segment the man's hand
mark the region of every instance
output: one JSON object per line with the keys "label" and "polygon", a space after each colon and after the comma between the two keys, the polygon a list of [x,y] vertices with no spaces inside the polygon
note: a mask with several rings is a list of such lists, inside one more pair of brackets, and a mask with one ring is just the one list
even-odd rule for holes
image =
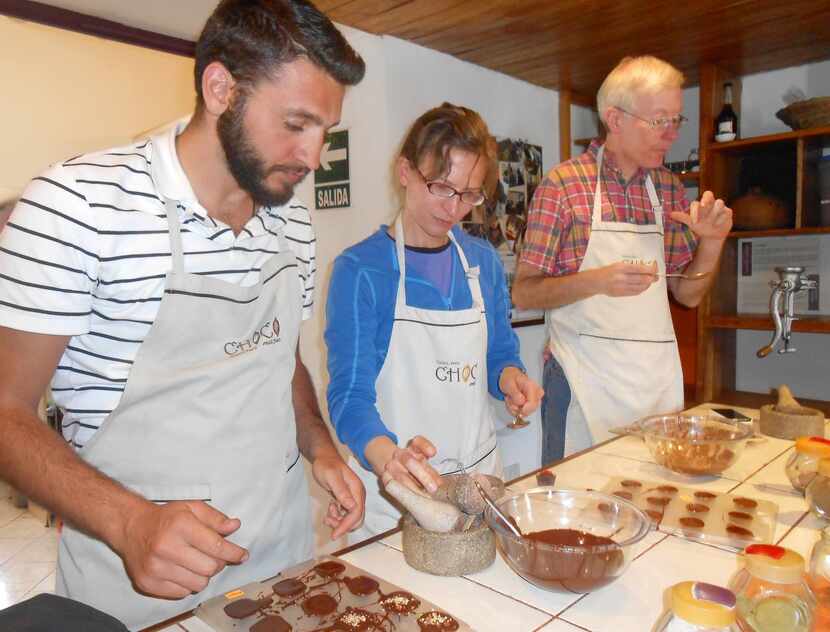
{"label": "man's hand", "polygon": [[365,451],[366,457],[375,472],[381,479],[384,485],[389,479],[395,479],[403,485],[414,491],[423,493],[423,489],[432,494],[444,482],[439,473],[432,468],[427,461],[438,453],[435,447],[427,438],[419,435],[412,438],[403,449],[394,444],[388,437],[382,436],[377,437],[368,443]]}
{"label": "man's hand", "polygon": [[544,394],[543,389],[516,366],[507,366],[501,373],[499,380],[499,388],[505,396],[505,404],[508,411],[511,415],[529,415],[537,409]]}
{"label": "man's hand", "polygon": [[347,465],[338,454],[334,454],[318,456],[312,463],[312,472],[317,482],[332,495],[333,499],[330,503],[324,520],[325,524],[333,529],[331,539],[335,540],[350,531],[360,526],[363,520],[365,507],[365,491],[362,483],[355,473]]}
{"label": "man's hand", "polygon": [[671,212],[671,218],[688,226],[697,237],[722,240],[726,238],[732,227],[732,210],[726,206],[722,199],[716,199],[711,191],[706,191],[699,202],[695,201],[691,202],[689,213],[677,212]]}
{"label": "man's hand", "polygon": [[657,279],[657,263],[647,265],[630,263],[621,261],[616,263],[589,271],[597,276],[598,294],[614,297],[622,297],[639,295],[651,286]]}
{"label": "man's hand", "polygon": [[239,529],[240,521],[229,517],[201,501],[173,501],[161,506],[149,502],[143,503],[126,519],[124,533],[116,548],[123,560],[128,574],[138,590],[151,596],[172,599],[179,599],[201,591],[207,586],[211,577],[219,573],[228,564],[237,564],[247,561],[249,553],[225,538]]}

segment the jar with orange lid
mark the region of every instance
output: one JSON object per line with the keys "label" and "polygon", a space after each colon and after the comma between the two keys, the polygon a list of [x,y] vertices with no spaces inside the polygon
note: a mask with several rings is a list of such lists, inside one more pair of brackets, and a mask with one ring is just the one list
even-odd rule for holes
{"label": "jar with orange lid", "polygon": [[817,475],[807,487],[805,494],[806,499],[813,514],[826,520],[830,520],[830,458],[826,459],[822,459],[819,463]]}
{"label": "jar with orange lid", "polygon": [[655,632],[737,632],[736,619],[736,599],[734,593],[726,588],[701,582],[686,581],[677,584],[671,589],[669,610],[663,615],[654,628]]}
{"label": "jar with orange lid", "polygon": [[817,604],[814,617],[814,625],[813,632],[830,632],[830,526],[824,528],[819,539],[814,546],[809,563],[808,580],[815,596]]}
{"label": "jar with orange lid", "polygon": [[805,562],[803,557],[795,551],[779,546],[763,544],[755,544],[746,548],[741,555],[744,565],[731,580],[730,588],[735,593],[737,601],[737,618],[739,629],[743,632],[811,632],[815,600],[805,578]]}
{"label": "jar with orange lid", "polygon": [[819,461],[825,458],[830,458],[830,440],[815,436],[801,437],[796,440],[794,452],[789,458],[785,467],[787,475],[793,487],[800,492],[804,493],[807,486],[816,475]]}

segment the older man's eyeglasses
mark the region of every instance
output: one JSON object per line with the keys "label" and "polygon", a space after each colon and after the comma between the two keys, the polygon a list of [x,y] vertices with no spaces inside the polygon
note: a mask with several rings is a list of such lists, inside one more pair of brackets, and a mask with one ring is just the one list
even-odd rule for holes
{"label": "older man's eyeglasses", "polygon": [[658,117],[651,119],[647,119],[622,108],[617,107],[619,110],[630,116],[646,123],[651,130],[658,131],[679,130],[688,120],[685,116],[681,115],[670,117]]}
{"label": "older man's eyeglasses", "polygon": [[462,203],[472,206],[477,206],[485,202],[486,196],[482,190],[471,190],[459,191],[445,182],[439,181],[430,181],[418,170],[419,175],[424,179],[427,188],[430,193],[438,197],[449,199],[458,196]]}

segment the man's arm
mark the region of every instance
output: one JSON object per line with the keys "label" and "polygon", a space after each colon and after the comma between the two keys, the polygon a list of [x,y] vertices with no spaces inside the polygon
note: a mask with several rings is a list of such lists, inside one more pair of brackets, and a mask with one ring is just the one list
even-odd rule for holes
{"label": "man's arm", "polygon": [[54,511],[71,524],[106,543],[123,558],[128,572],[137,587],[148,594],[170,598],[180,598],[203,589],[211,576],[220,571],[226,563],[244,561],[248,553],[223,539],[240,525],[204,503],[188,501],[158,506],[133,493],[87,464],[70,449],[64,440],[37,418],[37,403],[45,390],[68,341],[68,337],[29,333],[0,327],[0,366],[13,367],[0,383],[0,476],[35,500]]}
{"label": "man's arm", "polygon": [[694,307],[698,305],[712,284],[724,243],[732,226],[732,212],[721,199],[716,200],[710,191],[706,191],[699,202],[695,201],[690,205],[689,213],[675,212],[671,214],[672,219],[687,225],[698,238],[699,242],[694,258],[684,272],[689,275],[700,273],[710,274],[702,280],[689,280],[681,278],[670,278],[668,286],[676,300],[685,306]]}
{"label": "man's arm", "polygon": [[637,295],[646,290],[656,279],[654,265],[632,264],[621,261],[607,266],[561,276],[548,276],[532,265],[525,263],[520,263],[517,268],[512,291],[513,302],[522,309],[551,309],[567,305],[600,294],[616,297]]}
{"label": "man's arm", "polygon": [[301,359],[298,347],[295,353],[296,363],[292,383],[292,395],[297,431],[297,441],[299,450],[312,465],[312,471],[317,482],[333,496],[334,500],[330,503],[325,520],[326,524],[333,528],[332,539],[336,539],[360,525],[363,517],[365,498],[365,492],[361,481],[347,465],[340,456],[322,417],[317,400],[314,387],[307,369]]}

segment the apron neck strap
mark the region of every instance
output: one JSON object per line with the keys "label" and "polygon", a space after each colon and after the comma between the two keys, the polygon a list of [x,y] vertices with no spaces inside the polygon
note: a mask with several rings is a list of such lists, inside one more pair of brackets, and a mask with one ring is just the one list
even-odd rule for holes
{"label": "apron neck strap", "polygon": [[[592,225],[599,225],[602,221],[602,166],[603,162],[605,145],[603,144],[599,149],[597,155],[597,180],[595,190],[592,214]],[[645,179],[645,184],[650,203],[655,217],[655,223],[662,232],[663,229],[663,208],[658,196],[652,180],[648,173]]]}
{"label": "apron neck strap", "polygon": [[[402,218],[402,214],[399,214],[395,222],[395,242],[399,273],[398,290],[396,302],[400,305],[406,305],[405,280],[406,275],[405,254],[405,239]],[[474,304],[483,305],[483,300],[478,279],[478,268],[471,269],[467,259],[451,230],[447,234],[447,235],[458,254],[470,289]]]}
{"label": "apron neck strap", "polygon": [[184,273],[183,255],[180,223],[178,213],[177,202],[165,197],[165,207],[169,228],[169,232],[172,260],[172,269],[174,273],[180,274]]}

